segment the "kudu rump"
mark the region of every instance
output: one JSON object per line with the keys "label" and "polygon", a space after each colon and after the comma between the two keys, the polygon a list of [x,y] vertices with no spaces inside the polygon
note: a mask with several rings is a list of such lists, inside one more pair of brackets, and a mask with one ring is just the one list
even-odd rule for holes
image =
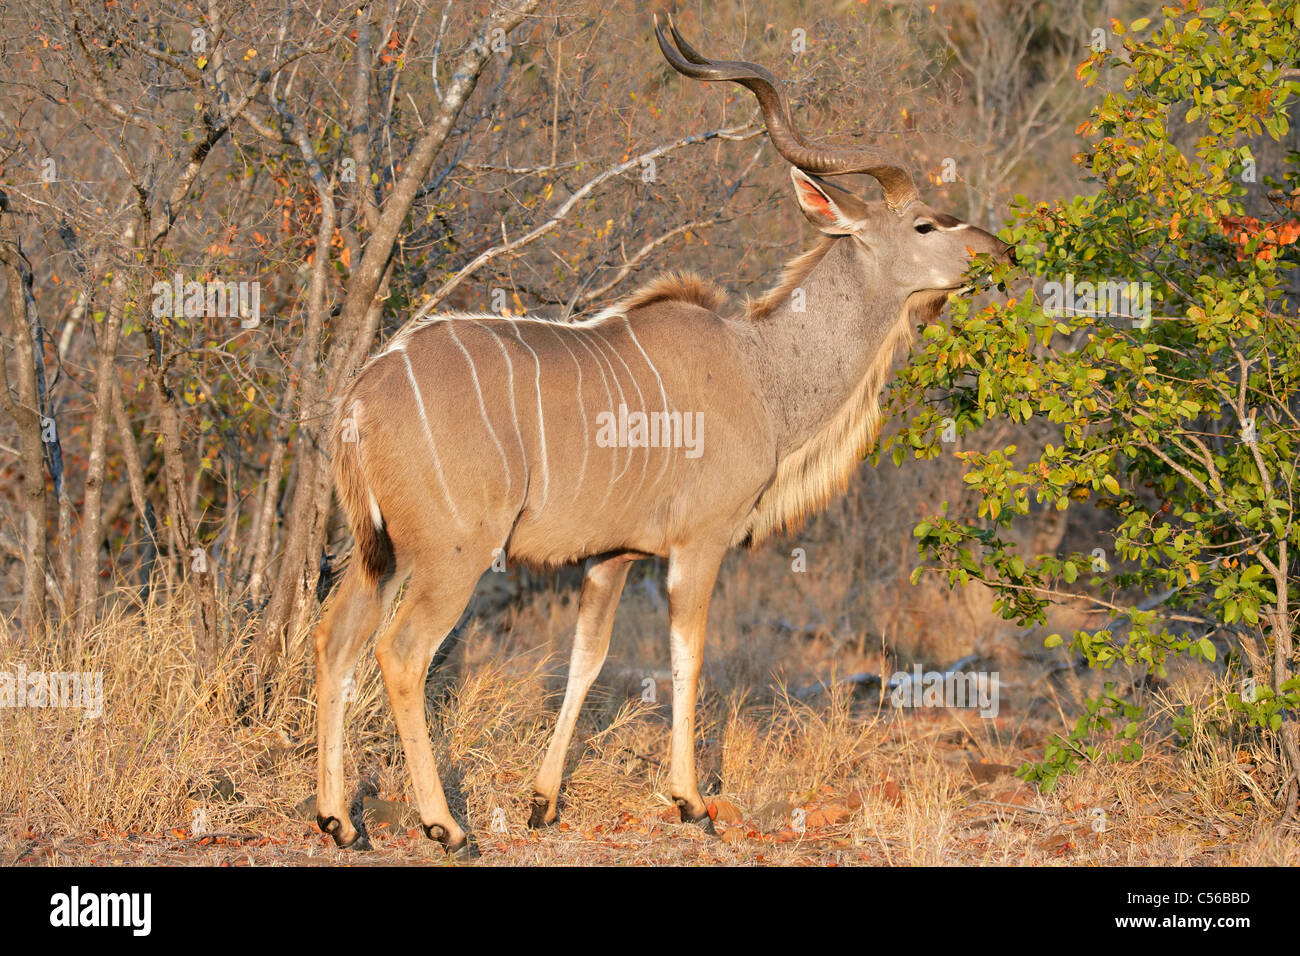
{"label": "kudu rump", "polygon": [[[512,560],[542,567],[586,559],[569,674],[555,732],[536,778],[530,826],[555,822],[563,765],[584,698],[606,658],[614,614],[632,561],[649,556],[667,557],[672,669],[671,792],[683,819],[711,828],[694,767],[694,714],[710,596],[725,552],[795,526],[842,490],[878,424],[878,399],[896,347],[910,336],[914,324],[935,319],[950,292],[961,287],[973,252],[1008,257],[1007,243],[922,203],[907,171],[885,153],[872,148],[830,149],[810,144],[795,130],[779,81],[760,65],[706,60],[671,27],[675,47],[656,23],[659,46],[673,69],[696,80],[738,82],[758,97],[772,145],[790,163],[795,196],[806,218],[823,234],[814,248],[790,263],[777,286],[736,315],[710,283],[695,276],[663,275],[593,318],[571,323],[480,315],[436,315],[406,326],[364,367],[341,398],[332,446],[337,491],[355,540],[354,558],[316,633],[319,760],[318,824],[342,847],[359,843],[343,791],[343,679],[404,581],[410,584],[375,647],[406,755],[425,832],[454,852],[468,841],[445,800],[425,722],[425,679],[432,657],[467,605],[478,580],[502,551]],[[884,201],[864,201],[816,177],[866,172],[882,185]]]}

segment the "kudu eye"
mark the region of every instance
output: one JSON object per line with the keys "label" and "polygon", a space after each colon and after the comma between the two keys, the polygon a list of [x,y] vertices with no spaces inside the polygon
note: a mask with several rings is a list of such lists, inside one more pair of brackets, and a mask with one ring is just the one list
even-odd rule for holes
{"label": "kudu eye", "polygon": [[921,221],[916,223],[914,227],[916,232],[923,235],[931,232],[935,229],[935,225],[933,223],[925,221]]}

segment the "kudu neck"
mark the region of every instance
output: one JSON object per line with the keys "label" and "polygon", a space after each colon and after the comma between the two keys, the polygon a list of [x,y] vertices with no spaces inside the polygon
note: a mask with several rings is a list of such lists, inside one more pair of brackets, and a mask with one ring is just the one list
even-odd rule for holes
{"label": "kudu neck", "polygon": [[842,410],[873,366],[892,357],[880,355],[905,306],[906,296],[885,283],[875,267],[873,258],[858,247],[850,236],[837,240],[785,303],[758,322],[760,384],[773,410],[779,448],[782,454],[802,444]]}

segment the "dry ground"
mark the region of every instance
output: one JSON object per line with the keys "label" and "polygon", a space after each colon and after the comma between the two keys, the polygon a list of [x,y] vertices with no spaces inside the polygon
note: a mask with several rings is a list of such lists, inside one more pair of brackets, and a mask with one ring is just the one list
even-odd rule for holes
{"label": "dry ground", "polygon": [[[454,810],[475,835],[480,854],[472,865],[607,864],[949,865],[1300,864],[1300,835],[1278,825],[1254,781],[1269,755],[1246,753],[1201,725],[1178,747],[1165,720],[1155,721],[1144,758],[1133,764],[1096,763],[1045,795],[1010,774],[1074,713],[1085,676],[1022,655],[1007,641],[985,641],[983,668],[999,670],[1007,688],[998,717],[985,720],[971,710],[881,708],[877,692],[843,686],[797,699],[819,674],[891,671],[912,661],[865,633],[802,622],[812,616],[797,595],[786,603],[790,620],[760,629],[778,595],[762,585],[787,559],[778,553],[738,558],[729,565],[715,601],[700,720],[701,785],[716,812],[720,839],[679,823],[665,793],[668,701],[666,621],[653,565],[635,578],[620,612],[610,660],[591,696],[570,757],[559,826],[540,833],[524,828],[532,782],[563,686],[563,656],[577,603],[571,575],[521,594],[514,576],[487,580],[458,646],[428,684],[434,743]],[[7,652],[0,669],[103,670],[106,710],[97,720],[57,709],[0,709],[4,740],[0,793],[0,864],[445,864],[441,851],[417,830],[403,760],[372,654],[364,653],[349,717],[347,771],[376,848],[367,854],[339,851],[310,823],[315,762],[309,641],[294,643],[257,719],[232,688],[242,682],[228,673],[196,687],[185,608],[173,604],[117,617],[91,632],[46,648]],[[1206,695],[1205,674],[1158,687],[1150,700],[1167,711]],[[833,607],[837,571],[811,562],[802,595],[821,594]]]}

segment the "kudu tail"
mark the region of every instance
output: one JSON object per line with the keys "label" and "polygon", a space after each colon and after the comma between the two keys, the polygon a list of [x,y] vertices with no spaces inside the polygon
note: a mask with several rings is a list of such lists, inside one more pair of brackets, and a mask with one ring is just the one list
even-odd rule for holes
{"label": "kudu tail", "polygon": [[331,453],[336,491],[354,539],[354,560],[367,584],[373,587],[393,570],[394,552],[382,514],[366,479],[361,458],[362,406],[359,401],[351,400],[341,406],[334,422]]}

